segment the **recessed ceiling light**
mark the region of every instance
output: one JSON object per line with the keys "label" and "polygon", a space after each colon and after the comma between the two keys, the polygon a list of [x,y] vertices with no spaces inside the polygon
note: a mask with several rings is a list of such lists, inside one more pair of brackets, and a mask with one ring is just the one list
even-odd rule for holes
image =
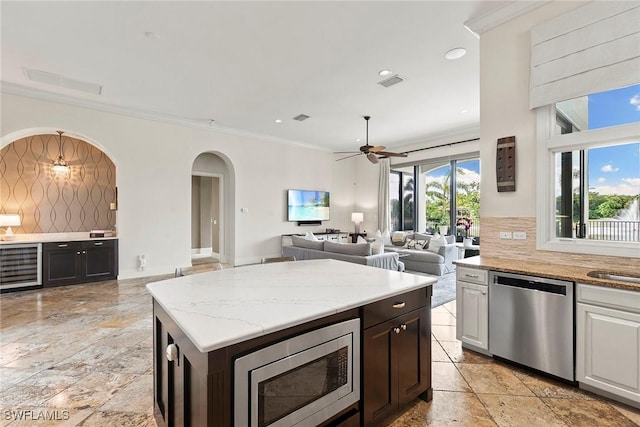
{"label": "recessed ceiling light", "polygon": [[458,47],[450,50],[445,53],[445,58],[449,60],[453,60],[458,59],[464,56],[467,52],[465,48]]}
{"label": "recessed ceiling light", "polygon": [[386,76],[391,75],[392,71],[387,69],[384,69],[380,71],[377,73],[381,76]]}
{"label": "recessed ceiling light", "polygon": [[360,142],[362,140],[360,138],[356,138],[356,142]]}
{"label": "recessed ceiling light", "polygon": [[150,31],[145,31],[144,33],[145,37],[152,39],[158,40],[160,39],[160,35],[154,32]]}
{"label": "recessed ceiling light", "polygon": [[209,126],[214,126],[215,124],[215,120],[213,119],[209,119],[208,122]]}
{"label": "recessed ceiling light", "polygon": [[461,114],[465,114],[469,112],[468,111],[467,109],[464,109],[460,111]]}
{"label": "recessed ceiling light", "polygon": [[282,122],[282,120],[280,119],[276,119],[273,121],[277,124],[283,123]]}

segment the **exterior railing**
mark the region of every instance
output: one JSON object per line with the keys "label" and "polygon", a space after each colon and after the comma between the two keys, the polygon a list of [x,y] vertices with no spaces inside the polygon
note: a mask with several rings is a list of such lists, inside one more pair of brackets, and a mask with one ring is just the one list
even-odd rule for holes
{"label": "exterior railing", "polygon": [[640,221],[606,220],[591,220],[587,222],[587,228],[586,232],[587,238],[594,240],[627,241],[632,242],[640,242]]}

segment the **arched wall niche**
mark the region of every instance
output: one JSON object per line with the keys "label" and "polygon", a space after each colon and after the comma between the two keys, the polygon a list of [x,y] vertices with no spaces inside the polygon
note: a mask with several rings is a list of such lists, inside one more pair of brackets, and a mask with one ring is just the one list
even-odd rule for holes
{"label": "arched wall niche", "polygon": [[109,155],[94,141],[71,131],[64,131],[62,138],[62,153],[70,168],[69,175],[55,174],[52,170],[53,161],[58,157],[60,149],[59,137],[53,128],[37,128],[12,133],[1,138],[0,153],[0,213],[18,213],[21,219],[21,227],[14,227],[14,232],[22,234],[41,233],[86,232],[96,229],[114,230],[116,226],[117,193],[116,186],[116,165]]}
{"label": "arched wall niche", "polygon": [[[213,244],[214,248],[219,248],[220,262],[234,264],[235,258],[234,254],[235,248],[235,243],[233,230],[235,229],[235,217],[233,213],[235,212],[235,173],[233,165],[228,157],[222,153],[214,151],[201,153],[194,159],[192,167],[192,177],[203,176],[215,177],[219,179],[221,184],[221,190],[218,194],[219,198],[219,233],[220,239],[217,245]],[[196,220],[196,216],[193,211],[194,207],[192,198],[192,221]]]}

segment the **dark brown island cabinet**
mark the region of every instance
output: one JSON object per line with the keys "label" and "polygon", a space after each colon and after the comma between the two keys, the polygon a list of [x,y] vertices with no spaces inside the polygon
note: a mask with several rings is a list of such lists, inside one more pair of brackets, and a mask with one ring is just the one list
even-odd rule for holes
{"label": "dark brown island cabinet", "polygon": [[49,242],[43,244],[43,286],[56,286],[116,279],[118,272],[118,239],[113,239],[100,240],[73,241],[59,242]]}
{"label": "dark brown island cabinet", "polygon": [[[396,413],[406,404],[417,398],[428,401],[432,400],[431,373],[431,285],[390,298],[339,313],[206,353],[200,352],[160,305],[154,299],[154,415],[158,426],[198,426],[221,427],[237,426],[233,418],[233,390],[234,362],[237,358],[280,341],[350,319],[359,318],[361,327],[360,378],[360,400],[319,425],[349,427],[379,425],[383,420]],[[168,358],[168,346],[174,350],[174,357]]]}

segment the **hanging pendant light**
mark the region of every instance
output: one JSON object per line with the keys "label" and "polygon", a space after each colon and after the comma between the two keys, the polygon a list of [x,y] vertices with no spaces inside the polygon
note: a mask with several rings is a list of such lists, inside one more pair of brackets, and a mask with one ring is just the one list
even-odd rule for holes
{"label": "hanging pendant light", "polygon": [[60,175],[68,175],[70,172],[70,168],[63,156],[62,134],[65,133],[62,131],[56,131],[59,135],[59,155],[57,159],[53,163],[52,169],[55,174]]}

